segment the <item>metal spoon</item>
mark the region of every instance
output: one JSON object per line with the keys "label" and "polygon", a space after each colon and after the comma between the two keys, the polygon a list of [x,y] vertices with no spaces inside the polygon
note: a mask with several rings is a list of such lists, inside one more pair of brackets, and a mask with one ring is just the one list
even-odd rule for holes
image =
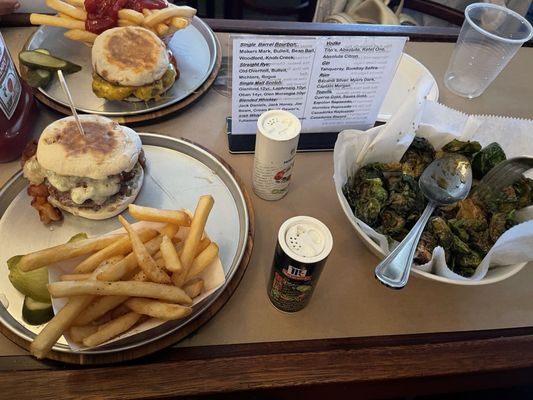
{"label": "metal spoon", "polygon": [[452,203],[466,198],[472,185],[472,173],[470,164],[467,158],[458,154],[450,154],[434,161],[425,169],[419,180],[419,186],[423,194],[428,200],[428,204],[416,224],[402,241],[375,269],[375,277],[388,287],[398,289],[403,288],[407,282],[415,251],[420,237],[429,218],[437,206]]}

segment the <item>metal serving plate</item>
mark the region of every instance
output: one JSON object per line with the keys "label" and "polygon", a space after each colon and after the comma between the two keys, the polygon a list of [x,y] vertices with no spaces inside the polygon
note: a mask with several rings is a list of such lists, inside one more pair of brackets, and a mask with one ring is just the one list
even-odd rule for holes
{"label": "metal serving plate", "polygon": [[[206,230],[219,247],[219,255],[224,269],[225,283],[211,295],[195,306],[191,315],[184,320],[170,321],[149,331],[112,343],[107,346],[83,351],[83,354],[102,354],[126,351],[158,340],[184,327],[209,308],[228,286],[239,266],[244,255],[249,231],[249,213],[243,193],[234,176],[215,156],[195,145],[185,141],[155,134],[140,134],[147,159],[147,165],[143,186],[135,204],[164,208],[186,208],[193,211],[200,195],[211,194],[215,201],[206,226]],[[76,233],[86,232],[90,237],[112,231],[120,227],[116,218],[100,221],[92,221],[66,214],[62,224],[52,227],[44,226],[39,220],[37,213],[30,206],[30,200],[25,190],[27,183],[19,171],[0,190],[0,297],[4,296],[8,304],[0,307],[0,321],[8,330],[30,343],[43,326],[36,327],[26,324],[21,317],[23,295],[13,288],[8,278],[7,260],[14,255],[26,253],[65,242]],[[63,339],[53,347],[54,351],[73,353]]]}
{"label": "metal serving plate", "polygon": [[[203,84],[213,71],[216,65],[218,44],[217,39],[210,27],[197,17],[194,17],[190,26],[185,29],[176,32],[167,43],[176,58],[180,73],[180,77],[159,101],[139,102],[109,101],[95,96],[92,90],[92,79],[91,48],[85,44],[65,38],[63,34],[66,29],[49,26],[41,26],[31,37],[26,45],[26,49],[45,48],[55,55],[73,62],[82,66],[82,71],[65,77],[72,94],[77,110],[87,113],[94,113],[115,117],[141,114],[158,110],[174,104],[184,99],[196,91]],[[39,89],[42,94],[51,100],[68,108],[68,102],[56,78],[48,86]]]}

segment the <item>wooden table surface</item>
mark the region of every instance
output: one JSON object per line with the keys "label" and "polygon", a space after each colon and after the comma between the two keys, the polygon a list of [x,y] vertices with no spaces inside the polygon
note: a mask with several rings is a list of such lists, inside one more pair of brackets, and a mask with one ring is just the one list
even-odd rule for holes
{"label": "wooden table surface", "polygon": [[[256,228],[253,253],[245,274],[233,295],[221,310],[195,333],[173,346],[134,361],[104,366],[79,366],[50,361],[38,361],[5,337],[0,336],[0,390],[5,398],[155,398],[214,394],[230,398],[247,398],[253,392],[257,398],[293,398],[302,394],[312,398],[357,393],[362,397],[394,397],[495,387],[530,383],[533,375],[533,267],[530,263],[516,275],[500,283],[477,287],[464,287],[414,279],[401,291],[392,291],[378,284],[373,277],[373,268],[378,260],[354,234],[338,203],[332,181],[333,167],[331,152],[298,153],[289,193],[283,200],[272,202],[264,201],[252,194]],[[268,301],[266,290],[278,228],[284,220],[295,215],[309,215],[324,221],[334,236],[334,248],[309,306],[301,312],[289,314],[279,312]],[[429,68],[439,85],[441,103],[468,113],[504,115],[523,118],[533,118],[531,102],[533,87],[529,66],[533,60],[533,48],[523,48],[483,96],[473,100],[458,98],[445,89],[442,80],[457,30],[440,31],[441,35],[407,29],[403,34],[412,36],[404,50]],[[140,132],[154,132],[188,139],[205,146],[225,160],[237,173],[250,193],[253,156],[249,154],[229,154],[225,132],[225,119],[231,112],[230,98],[213,88],[194,104],[170,117],[134,127]],[[313,24],[268,24],[225,21],[209,21],[216,31],[243,31],[286,33],[312,33]],[[17,53],[34,28],[3,28],[1,32],[13,55]],[[35,121],[34,136],[38,136],[43,127],[61,115],[41,105]],[[330,32],[320,23],[316,34],[362,34],[352,27],[332,26]],[[19,169],[18,162],[0,164],[0,185]],[[227,53],[228,33],[219,33],[223,53]],[[378,29],[363,30],[363,34],[380,34]],[[401,28],[395,27],[387,33],[402,33]]]}

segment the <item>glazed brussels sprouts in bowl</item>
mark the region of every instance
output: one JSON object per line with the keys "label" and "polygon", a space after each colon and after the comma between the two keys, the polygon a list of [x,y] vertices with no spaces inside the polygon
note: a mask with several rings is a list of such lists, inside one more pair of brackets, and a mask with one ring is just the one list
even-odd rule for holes
{"label": "glazed brussels sprouts in bowl", "polygon": [[[479,142],[454,140],[437,150],[425,138],[415,137],[399,162],[392,163],[374,162],[363,166],[352,174],[337,193],[342,207],[359,236],[373,253],[382,258],[386,257],[385,250],[362,229],[361,222],[386,238],[391,246],[403,239],[418,220],[427,203],[418,186],[418,179],[426,167],[435,159],[446,153],[458,153],[467,157],[471,163],[475,179],[479,180],[494,166],[506,159],[505,151],[495,142],[483,147]],[[444,249],[444,257],[447,268],[459,277],[469,278],[473,276],[478,266],[502,234],[518,223],[515,215],[518,210],[533,205],[533,180],[522,176],[483,205],[472,193],[466,199],[450,205],[438,207],[430,219],[417,246],[414,263],[419,266],[428,265],[437,247]],[[412,269],[413,275],[438,281],[462,285],[479,285],[497,282],[513,275],[524,267],[526,263],[519,263],[489,269],[482,279],[455,279],[416,268]],[[354,221],[354,215],[360,222]]]}

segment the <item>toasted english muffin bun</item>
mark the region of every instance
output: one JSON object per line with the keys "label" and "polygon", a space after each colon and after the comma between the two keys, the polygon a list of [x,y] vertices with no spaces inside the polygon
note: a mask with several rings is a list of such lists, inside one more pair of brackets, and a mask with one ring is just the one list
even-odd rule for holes
{"label": "toasted english muffin bun", "polygon": [[122,126],[108,118],[96,115],[79,115],[85,135],[80,134],[74,117],[70,116],[58,120],[47,126],[42,133],[39,140],[36,154],[37,160],[42,167],[61,175],[102,179],[133,169],[138,160],[142,147],[141,139],[136,132],[126,126]]}
{"label": "toasted english muffin bun", "polygon": [[94,71],[109,82],[124,86],[140,86],[153,83],[164,75],[169,65],[169,58],[166,47],[159,37],[152,32],[144,28],[135,26],[113,28],[105,31],[95,39],[92,49],[92,63]]}

